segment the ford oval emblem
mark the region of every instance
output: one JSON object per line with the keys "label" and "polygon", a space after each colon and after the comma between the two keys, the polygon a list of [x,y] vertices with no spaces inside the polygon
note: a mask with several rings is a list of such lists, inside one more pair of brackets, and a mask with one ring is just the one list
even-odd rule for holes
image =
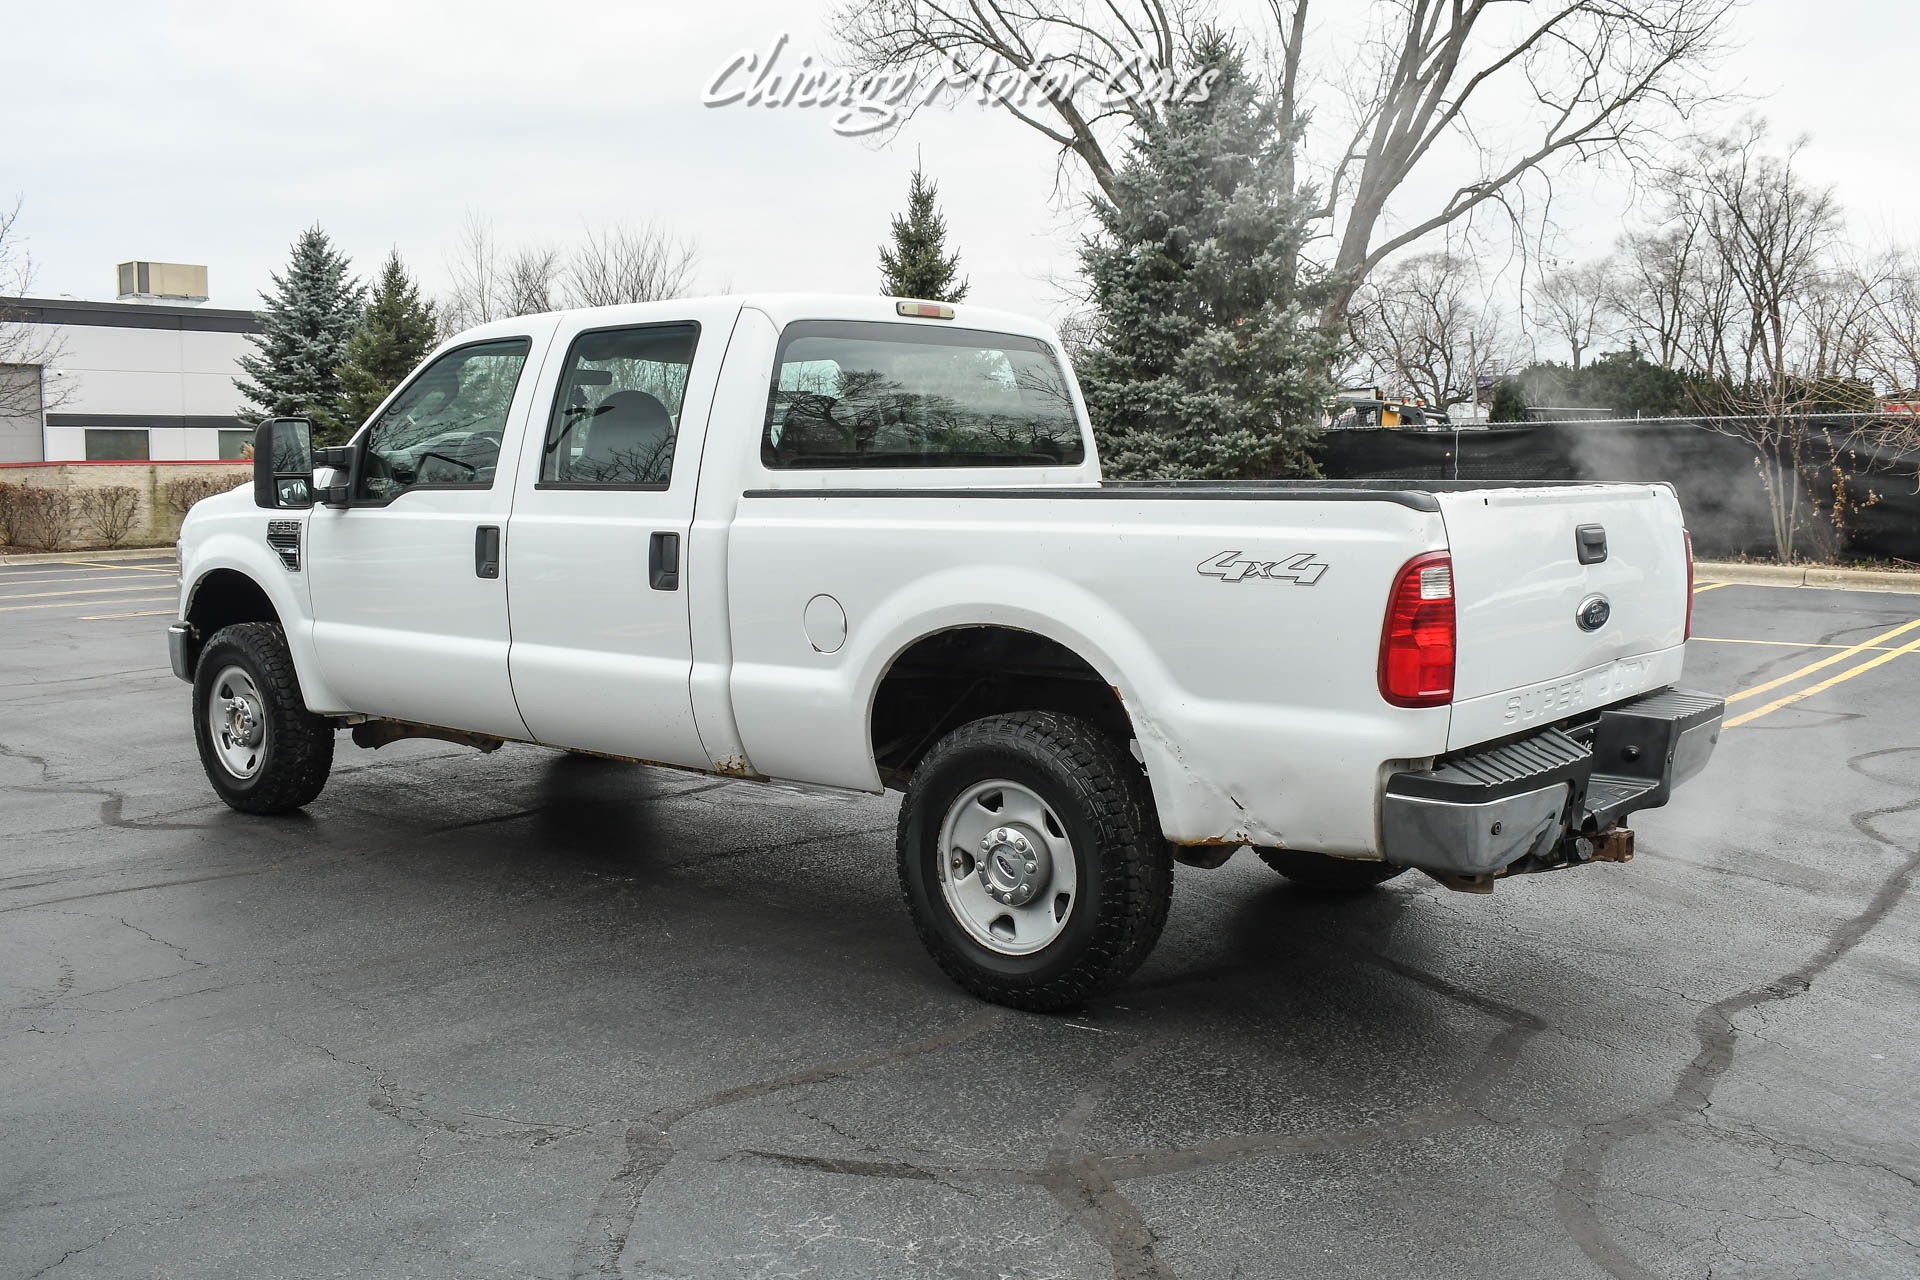
{"label": "ford oval emblem", "polygon": [[1597,631],[1606,624],[1610,617],[1611,609],[1610,601],[1603,595],[1595,593],[1580,601],[1576,615],[1576,620],[1581,629],[1588,632]]}

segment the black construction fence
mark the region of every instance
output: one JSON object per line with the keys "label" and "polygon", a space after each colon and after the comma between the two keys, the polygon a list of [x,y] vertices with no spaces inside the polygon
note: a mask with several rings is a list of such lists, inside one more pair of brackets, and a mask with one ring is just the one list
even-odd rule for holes
{"label": "black construction fence", "polygon": [[[1662,481],[1675,486],[1698,554],[1703,558],[1736,556],[1775,557],[1776,543],[1759,451],[1741,435],[1758,433],[1738,420],[1653,419],[1649,420],[1549,421],[1488,427],[1328,430],[1317,446],[1323,472],[1330,479],[1514,481]],[[1910,448],[1918,431],[1909,427],[1904,451],[1882,421],[1839,416],[1798,421],[1800,495],[1795,540],[1796,559],[1920,561],[1920,459]]]}

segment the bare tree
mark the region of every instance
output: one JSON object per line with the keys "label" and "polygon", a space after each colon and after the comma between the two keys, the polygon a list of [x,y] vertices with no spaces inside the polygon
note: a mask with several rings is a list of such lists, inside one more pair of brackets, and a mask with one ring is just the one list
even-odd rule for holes
{"label": "bare tree", "polygon": [[498,294],[504,316],[539,314],[563,307],[562,296],[564,261],[559,251],[553,248],[536,246],[516,249],[507,257],[501,274]]}
{"label": "bare tree", "polygon": [[493,320],[572,307],[602,306],[679,296],[688,288],[698,255],[695,247],[648,223],[635,227],[622,224],[586,230],[582,241],[570,255],[549,246],[525,246],[505,251],[499,247],[490,221],[469,212],[447,262],[453,289],[439,304],[443,335],[458,332]]}
{"label": "bare tree", "polygon": [[1627,334],[1648,351],[1656,364],[1670,368],[1681,366],[1682,345],[1689,333],[1690,288],[1693,284],[1696,227],[1686,226],[1628,232],[1618,242],[1608,306],[1619,316]]}
{"label": "bare tree", "polygon": [[[1334,244],[1331,266],[1337,285],[1322,314],[1323,324],[1341,326],[1358,287],[1383,260],[1489,206],[1511,210],[1525,180],[1566,161],[1643,157],[1659,120],[1687,110],[1705,96],[1698,73],[1714,57],[1732,0],[1392,0],[1374,5],[1373,27],[1358,48],[1307,58],[1309,0],[1268,0],[1274,77],[1283,133],[1298,138],[1315,111],[1306,66],[1352,67],[1345,122],[1326,172],[1316,176],[1323,202],[1316,214]],[[845,0],[834,20],[856,73],[936,73],[969,87],[1057,145],[1063,165],[1078,170],[1112,199],[1119,135],[1157,113],[1154,85],[1179,84],[1193,40],[1213,12],[1199,0],[1111,0],[1099,6],[1064,0]],[[1038,96],[1004,92],[1010,76],[1045,86]],[[1473,170],[1460,181],[1456,155],[1464,148]]]}
{"label": "bare tree", "polygon": [[505,310],[500,260],[491,224],[473,211],[468,211],[447,262],[451,283],[450,293],[439,302],[437,309],[444,337],[511,314]]}
{"label": "bare tree", "polygon": [[1829,263],[1809,285],[1802,306],[1802,337],[1798,359],[1798,376],[1832,389],[1847,383],[1856,384],[1864,393],[1874,385],[1877,368],[1877,347],[1881,337],[1875,314],[1874,297],[1878,282],[1868,276],[1875,267],[1862,268],[1848,263]]}
{"label": "bare tree", "polygon": [[1886,255],[1873,271],[1864,297],[1869,333],[1865,363],[1874,378],[1889,395],[1902,400],[1920,395],[1920,264],[1910,252],[1898,250]]}
{"label": "bare tree", "polygon": [[638,225],[614,224],[597,230],[589,226],[564,269],[564,291],[569,306],[592,307],[653,301],[681,296],[689,289],[698,254],[695,248],[652,223]]}
{"label": "bare tree", "polygon": [[1517,357],[1509,326],[1498,308],[1482,296],[1473,263],[1455,253],[1443,251],[1408,257],[1373,275],[1357,294],[1351,311],[1353,337],[1376,382],[1398,394],[1412,396],[1445,411],[1474,399],[1479,377],[1507,372]]}
{"label": "bare tree", "polygon": [[17,227],[23,201],[17,198],[10,208],[0,209],[0,417],[37,418],[65,398],[58,381],[49,377],[64,348],[57,336],[46,328],[27,324],[18,308],[7,304],[30,295],[36,272],[34,261],[21,242]]}
{"label": "bare tree", "polygon": [[1777,555],[1791,563],[1802,516],[1809,414],[1859,392],[1858,371],[1868,309],[1837,261],[1842,219],[1831,189],[1809,184],[1796,170],[1801,141],[1777,153],[1768,149],[1765,122],[1751,119],[1732,135],[1697,140],[1673,174],[1671,220],[1699,229],[1695,271],[1703,293],[1726,296],[1725,331],[1710,331],[1715,315],[1696,312],[1694,340],[1696,369],[1718,380],[1706,425],[1751,447],[1769,502]]}
{"label": "bare tree", "polygon": [[1563,268],[1545,276],[1533,291],[1534,323],[1570,348],[1572,369],[1581,369],[1584,354],[1592,345],[1610,335],[1607,322],[1612,319],[1612,299],[1617,292],[1611,265],[1606,259]]}
{"label": "bare tree", "polygon": [[1059,320],[1056,326],[1063,353],[1071,364],[1078,366],[1099,343],[1101,335],[1101,321],[1096,311],[1081,307],[1070,312]]}

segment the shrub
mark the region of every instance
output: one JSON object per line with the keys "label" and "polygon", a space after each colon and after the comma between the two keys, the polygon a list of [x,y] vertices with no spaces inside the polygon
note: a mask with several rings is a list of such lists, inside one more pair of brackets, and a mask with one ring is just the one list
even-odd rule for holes
{"label": "shrub", "polygon": [[195,504],[205,498],[224,491],[231,486],[227,478],[203,475],[185,477],[169,481],[162,487],[164,501],[177,519],[183,519]]}
{"label": "shrub", "polygon": [[97,538],[109,547],[117,547],[126,539],[134,524],[139,508],[139,490],[130,486],[104,486],[80,491],[77,496],[80,513]]}
{"label": "shrub", "polygon": [[18,492],[19,486],[0,481],[0,546],[16,545],[17,541],[16,511],[13,500],[14,495]]}
{"label": "shrub", "polygon": [[22,486],[15,490],[10,499],[19,543],[43,551],[61,550],[69,538],[73,504],[71,496],[65,488]]}

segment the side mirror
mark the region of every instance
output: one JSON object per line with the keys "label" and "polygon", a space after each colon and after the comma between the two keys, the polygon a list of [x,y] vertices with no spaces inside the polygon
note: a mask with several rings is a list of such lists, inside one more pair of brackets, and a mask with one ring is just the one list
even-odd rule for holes
{"label": "side mirror", "polygon": [[266,419],[257,427],[254,444],[254,493],[257,506],[270,509],[306,508],[311,507],[314,463],[309,419],[283,417]]}

